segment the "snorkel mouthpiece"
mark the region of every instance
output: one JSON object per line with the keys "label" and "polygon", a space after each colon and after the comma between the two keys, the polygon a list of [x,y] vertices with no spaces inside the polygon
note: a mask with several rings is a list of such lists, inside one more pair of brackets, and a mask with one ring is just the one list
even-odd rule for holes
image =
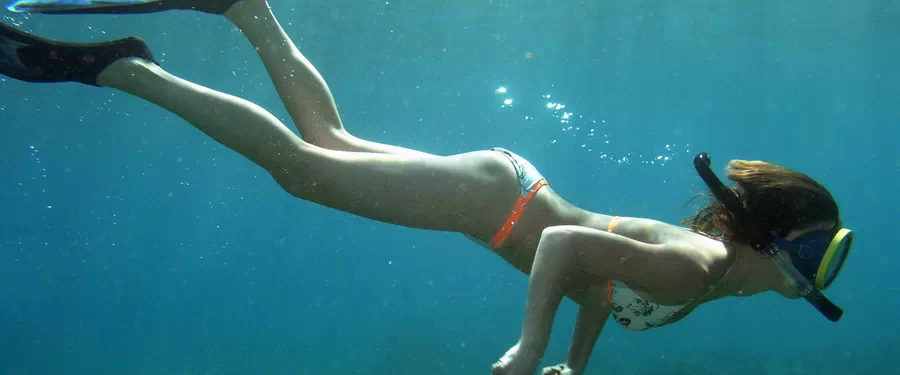
{"label": "snorkel mouthpiece", "polygon": [[842,317],[843,311],[829,300],[804,276],[793,265],[788,255],[778,249],[773,235],[760,228],[760,219],[747,211],[736,193],[725,185],[721,181],[711,169],[711,158],[707,153],[702,152],[694,157],[694,166],[698,174],[704,181],[718,202],[724,207],[735,224],[735,228],[740,228],[742,236],[750,240],[748,245],[760,252],[773,262],[780,274],[791,283],[796,292],[810,303],[824,316],[832,322],[836,322]]}

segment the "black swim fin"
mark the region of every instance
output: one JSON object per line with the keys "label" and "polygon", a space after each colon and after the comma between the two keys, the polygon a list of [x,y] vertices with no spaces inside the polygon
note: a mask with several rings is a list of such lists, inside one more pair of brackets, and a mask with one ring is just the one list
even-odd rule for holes
{"label": "black swim fin", "polygon": [[161,12],[171,10],[194,10],[214,14],[223,14],[228,8],[240,0],[18,0],[6,7],[13,12],[22,12],[52,14],[137,14]]}
{"label": "black swim fin", "polygon": [[90,85],[98,86],[97,77],[105,68],[118,59],[128,57],[142,58],[156,63],[146,43],[141,38],[131,37],[96,43],[73,43],[52,41],[27,33],[5,24],[0,23],[0,74],[22,81],[41,83],[70,82],[78,82]]}

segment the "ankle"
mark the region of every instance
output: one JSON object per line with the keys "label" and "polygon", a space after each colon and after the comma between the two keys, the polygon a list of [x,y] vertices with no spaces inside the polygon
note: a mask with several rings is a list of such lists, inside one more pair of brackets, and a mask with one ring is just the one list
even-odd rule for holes
{"label": "ankle", "polygon": [[143,79],[150,75],[155,75],[157,70],[161,71],[161,67],[152,62],[141,58],[130,57],[117,60],[109,65],[97,75],[97,82],[99,86],[118,88]]}
{"label": "ankle", "polygon": [[266,18],[271,16],[271,8],[266,0],[242,0],[235,3],[224,12],[223,15],[239,28],[246,24]]}

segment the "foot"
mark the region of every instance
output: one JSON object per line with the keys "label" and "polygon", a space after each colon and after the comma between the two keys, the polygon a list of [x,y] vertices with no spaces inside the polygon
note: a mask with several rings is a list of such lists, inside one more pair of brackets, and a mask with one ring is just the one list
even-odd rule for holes
{"label": "foot", "polygon": [[542,375],[582,375],[575,372],[565,364],[559,364],[557,365],[543,368]]}
{"label": "foot", "polygon": [[522,345],[518,343],[507,351],[492,367],[492,375],[532,375],[539,362],[537,356],[529,353],[520,346]]}
{"label": "foot", "polygon": [[63,82],[77,82],[97,86],[97,76],[108,66],[117,60],[128,57],[135,57],[154,62],[151,52],[145,42],[139,38],[132,37],[97,43],[70,43],[47,40],[25,32],[4,24],[0,24],[0,74],[22,81],[46,83]]}

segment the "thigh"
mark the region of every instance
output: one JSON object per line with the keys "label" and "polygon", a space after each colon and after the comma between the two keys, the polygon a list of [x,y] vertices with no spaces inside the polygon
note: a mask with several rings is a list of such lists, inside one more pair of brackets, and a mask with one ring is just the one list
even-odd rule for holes
{"label": "thigh", "polygon": [[286,160],[283,168],[272,172],[277,181],[289,192],[298,197],[353,214],[380,221],[409,227],[466,233],[485,238],[491,237],[504,220],[518,197],[519,187],[514,170],[506,158],[497,152],[479,151],[444,157],[334,151],[302,143],[297,153]]}

